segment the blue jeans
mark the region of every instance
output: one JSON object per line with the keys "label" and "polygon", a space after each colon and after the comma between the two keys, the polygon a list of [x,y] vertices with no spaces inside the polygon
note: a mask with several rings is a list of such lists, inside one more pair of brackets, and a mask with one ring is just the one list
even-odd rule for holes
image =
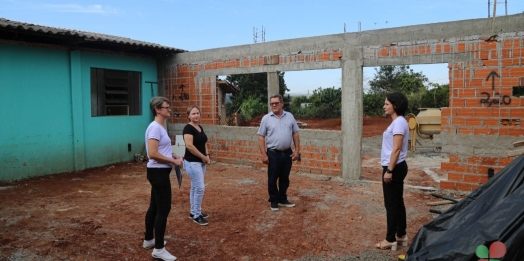
{"label": "blue jeans", "polygon": [[190,212],[194,218],[198,218],[202,213],[202,203],[205,190],[204,177],[206,169],[206,164],[201,162],[189,162],[186,160],[184,160],[184,167],[187,173],[191,180],[190,199]]}
{"label": "blue jeans", "polygon": [[[291,149],[281,152],[276,151],[268,149],[267,153],[269,161],[268,168],[268,189],[269,197],[268,201],[275,203],[282,203],[287,201],[287,190],[289,186],[290,182],[289,177],[292,165],[292,158],[290,157],[292,153]],[[277,184],[277,179],[278,181],[278,187]]]}
{"label": "blue jeans", "polygon": [[145,240],[150,240],[155,238],[155,249],[162,249],[164,246],[164,236],[166,228],[167,220],[168,215],[171,209],[172,198],[172,194],[170,180],[170,176],[171,168],[147,168],[147,178],[151,185],[151,190],[150,203],[145,218]]}

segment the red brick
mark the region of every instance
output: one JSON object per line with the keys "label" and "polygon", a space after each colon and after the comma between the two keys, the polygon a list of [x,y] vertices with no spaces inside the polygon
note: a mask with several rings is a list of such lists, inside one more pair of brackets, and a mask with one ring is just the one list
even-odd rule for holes
{"label": "red brick", "polygon": [[319,60],[323,61],[327,61],[330,60],[330,54],[328,53],[323,53],[319,55]]}
{"label": "red brick", "polygon": [[495,41],[487,41],[489,42],[485,42],[483,48],[486,49],[496,49],[497,47],[497,42]]}
{"label": "red brick", "polygon": [[510,71],[510,76],[519,77],[524,77],[524,67],[518,67],[516,68],[511,68]]}
{"label": "red brick", "polygon": [[488,166],[477,165],[477,170],[473,173],[484,175],[482,174],[486,174],[488,173],[488,169],[490,167]]}
{"label": "red brick", "polygon": [[486,183],[489,179],[487,175],[480,175],[480,184],[482,184]]}
{"label": "red brick", "polygon": [[457,128],[457,133],[463,135],[468,135],[472,134],[472,129],[470,128]]}
{"label": "red brick", "polygon": [[451,46],[447,43],[443,43],[445,44],[437,44],[436,49],[436,53],[449,53],[451,50]]}
{"label": "red brick", "polygon": [[459,52],[465,52],[466,50],[466,44],[463,42],[459,42],[456,47],[456,51]]}
{"label": "red brick", "polygon": [[[484,85],[484,80],[482,79],[473,79],[466,82],[466,87],[471,87],[476,88],[485,86]],[[477,92],[478,93],[481,93],[479,92],[478,91],[477,89]]]}
{"label": "red brick", "polygon": [[483,106],[483,103],[481,103],[481,99],[483,98],[468,98],[464,99],[465,103],[464,107],[478,107]]}
{"label": "red brick", "polygon": [[472,117],[474,114],[474,109],[470,108],[457,108],[456,112],[456,116],[467,117]]}
{"label": "red brick", "polygon": [[512,158],[500,158],[499,161],[499,166],[505,167],[506,166],[510,164],[513,160]]}
{"label": "red brick", "polygon": [[524,48],[513,48],[512,56],[515,57],[524,57]]}
{"label": "red brick", "polygon": [[441,180],[440,183],[440,189],[447,190],[456,190],[455,182],[445,181],[447,180]]}
{"label": "red brick", "polygon": [[495,51],[492,51],[491,53],[491,57],[492,59],[505,58],[510,58],[511,54],[510,50],[508,49],[502,49],[499,56],[499,52]]}
{"label": "red brick", "polygon": [[524,136],[524,128],[520,128],[520,127],[518,128],[512,128],[508,129],[508,134],[509,136],[522,137]]}
{"label": "red brick", "polygon": [[465,183],[457,183],[456,186],[457,190],[462,191],[471,191],[472,187],[471,184]]}
{"label": "red brick", "polygon": [[449,158],[450,162],[456,163],[454,162],[459,162],[459,158],[458,155],[453,155],[453,154],[449,156]]}
{"label": "red brick", "polygon": [[[503,79],[502,77],[501,85],[504,87],[509,87],[518,86],[520,82],[520,77],[504,77]],[[495,87],[499,86],[499,84],[498,80],[499,79],[495,80]],[[491,85],[491,81],[490,79],[490,83]]]}
{"label": "red brick", "polygon": [[446,162],[441,162],[441,170],[448,171],[453,171],[455,170],[455,166],[457,166],[457,164],[456,163]]}
{"label": "red brick", "polygon": [[451,126],[452,125],[465,125],[466,120],[463,118],[457,117],[456,117],[452,118]]}
{"label": "red brick", "polygon": [[340,153],[339,149],[336,147],[330,147],[329,150],[331,153],[338,154]]}
{"label": "red brick", "polygon": [[450,83],[450,88],[464,87],[464,81],[461,79],[457,80],[451,80]]}
{"label": "red brick", "polygon": [[464,177],[464,175],[459,173],[453,172],[448,172],[448,180],[453,181],[463,181]]}
{"label": "red brick", "polygon": [[480,51],[478,51],[474,52],[474,57],[478,59],[485,60],[489,59],[489,57],[490,51],[484,50]]}
{"label": "red brick", "polygon": [[481,160],[482,159],[478,156],[473,156],[467,159],[468,164],[480,164]]}
{"label": "red brick", "polygon": [[449,103],[451,107],[465,107],[465,99],[454,98],[450,100]]}
{"label": "red brick", "polygon": [[483,79],[487,78],[488,75],[493,71],[500,75],[500,71],[497,69],[475,69],[475,78],[483,78]]}
{"label": "red brick", "polygon": [[480,176],[478,175],[464,175],[464,181],[470,183],[480,183]]}
{"label": "red brick", "polygon": [[499,74],[500,78],[502,78],[509,77],[510,75],[510,68],[512,67],[502,67],[502,69],[500,73]]}
{"label": "red brick", "polygon": [[476,93],[476,90],[474,89],[461,89],[463,90],[459,90],[458,95],[458,97],[475,97]]}
{"label": "red brick", "polygon": [[481,162],[482,165],[496,165],[498,161],[499,158],[497,157],[482,157]]}
{"label": "red brick", "polygon": [[506,39],[503,44],[504,49],[505,48],[516,47],[520,46],[520,39]]}
{"label": "red brick", "polygon": [[482,182],[482,183],[478,185],[474,184],[471,184],[471,191],[473,191],[477,189],[484,183],[486,182]]}
{"label": "red brick", "polygon": [[483,65],[486,66],[498,66],[499,64],[499,60],[489,59],[491,60],[482,60]]}
{"label": "red brick", "polygon": [[507,59],[502,59],[501,64],[503,66],[508,66],[519,65],[520,63],[520,59],[518,58],[509,58]]}
{"label": "red brick", "polygon": [[466,121],[466,125],[469,126],[481,126],[482,124],[482,119],[480,118],[467,118]]}
{"label": "red brick", "polygon": [[470,173],[471,171],[472,166],[470,165],[458,165],[455,167],[455,171],[457,172],[466,173]]}
{"label": "red brick", "polygon": [[486,117],[483,121],[483,124],[487,126],[499,126],[500,124],[500,120],[498,119],[490,118],[486,119]]}
{"label": "red brick", "polygon": [[484,117],[491,116],[492,109],[490,108],[475,108],[474,111],[474,116],[479,117]]}

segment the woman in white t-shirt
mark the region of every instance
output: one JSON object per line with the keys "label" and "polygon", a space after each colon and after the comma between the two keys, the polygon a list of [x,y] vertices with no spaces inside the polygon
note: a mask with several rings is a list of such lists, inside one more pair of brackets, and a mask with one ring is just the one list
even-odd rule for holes
{"label": "woman in white t-shirt", "polygon": [[168,215],[171,209],[172,194],[170,180],[170,175],[173,165],[182,166],[182,160],[180,156],[172,153],[171,140],[164,126],[165,120],[170,117],[171,108],[168,99],[164,97],[153,97],[150,102],[150,108],[155,120],[150,123],[145,133],[145,139],[146,149],[149,160],[147,164],[147,178],[151,186],[150,204],[145,216],[145,237],[143,243],[143,248],[149,249],[153,248],[152,257],[166,261],[173,261],[177,258],[170,254],[164,247],[165,243],[164,238]]}
{"label": "woman in white t-shirt", "polygon": [[407,122],[404,116],[407,110],[408,104],[407,98],[401,93],[395,92],[387,95],[383,108],[386,114],[391,116],[392,122],[390,126],[384,131],[381,152],[382,179],[384,202],[387,215],[387,226],[386,239],[376,244],[376,248],[397,250],[397,245],[407,246],[408,242],[408,238],[406,232],[406,211],[403,198],[403,190],[404,180],[408,171],[408,167],[405,161],[408,147],[409,129]]}

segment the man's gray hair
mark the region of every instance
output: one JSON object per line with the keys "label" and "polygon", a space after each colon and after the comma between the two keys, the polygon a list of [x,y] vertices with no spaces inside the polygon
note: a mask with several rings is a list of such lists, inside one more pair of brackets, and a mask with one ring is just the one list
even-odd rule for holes
{"label": "man's gray hair", "polygon": [[280,102],[283,102],[283,98],[282,95],[278,94],[275,94],[271,95],[270,99],[274,98],[278,98]]}

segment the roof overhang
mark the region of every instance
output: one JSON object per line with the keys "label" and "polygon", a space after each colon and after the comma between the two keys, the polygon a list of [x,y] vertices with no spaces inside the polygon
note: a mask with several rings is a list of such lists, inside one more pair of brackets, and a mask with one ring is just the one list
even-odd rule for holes
{"label": "roof overhang", "polygon": [[128,38],[89,32],[67,29],[44,26],[13,21],[2,18],[0,18],[0,40],[11,42],[20,42],[28,44],[39,44],[65,47],[69,49],[75,49],[110,52],[133,55],[160,57],[172,56],[177,53],[188,52],[184,50],[143,41],[139,41]]}

